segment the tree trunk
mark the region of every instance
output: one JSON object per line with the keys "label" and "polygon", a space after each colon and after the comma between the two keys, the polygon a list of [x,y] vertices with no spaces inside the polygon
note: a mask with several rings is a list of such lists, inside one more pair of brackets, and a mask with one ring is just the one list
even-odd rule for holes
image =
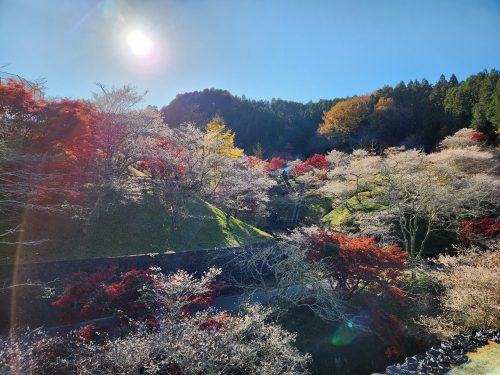
{"label": "tree trunk", "polygon": [[177,229],[177,214],[176,210],[174,206],[171,206],[171,229],[172,231],[176,231]]}

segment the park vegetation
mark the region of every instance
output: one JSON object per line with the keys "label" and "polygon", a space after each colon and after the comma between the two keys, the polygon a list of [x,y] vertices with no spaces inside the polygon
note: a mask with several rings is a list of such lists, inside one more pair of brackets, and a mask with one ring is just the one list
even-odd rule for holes
{"label": "park vegetation", "polygon": [[19,242],[28,245],[61,239],[61,233],[42,233],[29,222],[45,221],[52,222],[54,228],[61,224],[56,220],[73,223],[71,228],[64,228],[74,237],[88,238],[92,236],[111,212],[125,205],[142,204],[149,200],[151,206],[163,207],[164,216],[170,219],[169,229],[172,237],[178,226],[179,219],[190,214],[188,207],[212,204],[225,210],[227,226],[238,221],[232,220],[242,213],[258,214],[264,210],[268,198],[267,191],[274,183],[261,163],[255,163],[234,145],[234,136],[220,117],[216,117],[202,130],[189,123],[177,128],[171,128],[164,124],[159,112],[151,108],[135,109],[142,96],[129,86],[109,89],[101,85],[91,101],[71,100],[48,100],[36,97],[20,83],[10,80],[0,86],[0,138],[1,146],[0,193],[1,233],[4,245],[15,245]]}
{"label": "park vegetation", "polygon": [[371,93],[358,93],[357,97],[326,99],[317,102],[299,103],[278,98],[267,101],[236,97],[224,90],[208,89],[198,92],[180,94],[170,103],[161,109],[165,121],[174,127],[186,122],[194,122],[200,125],[208,123],[214,115],[219,114],[226,120],[236,134],[235,140],[237,145],[262,157],[268,158],[281,155],[308,157],[316,153],[325,153],[333,148],[349,152],[357,148],[374,148],[379,150],[392,146],[404,146],[408,148],[423,148],[428,152],[445,137],[465,127],[470,127],[485,134],[490,143],[499,144],[498,131],[500,127],[500,74],[496,69],[472,75],[461,83],[453,73],[447,79],[443,74],[435,84],[425,79],[401,82],[394,86],[385,86]]}
{"label": "park vegetation", "polygon": [[[75,318],[71,299],[86,293],[92,293],[82,306],[86,309],[79,314],[85,314],[90,309],[103,312],[99,307],[106,301],[106,308],[121,306],[122,313],[135,318],[126,320],[104,331],[93,323],[68,335],[48,335],[41,330],[17,332],[0,345],[0,369],[1,373],[39,374],[229,374],[241,373],[250,374],[306,374],[309,356],[300,353],[292,346],[296,337],[270,322],[271,311],[267,308],[256,306],[245,306],[236,315],[210,310],[197,310],[198,306],[209,305],[213,300],[213,284],[220,270],[211,269],[202,277],[197,279],[181,271],[167,277],[156,269],[130,273],[121,277],[119,282],[109,282],[109,272],[88,275],[81,282],[71,286],[55,304]],[[125,324],[129,327],[126,334],[119,334]],[[142,285],[138,288],[130,285],[131,280]],[[88,289],[91,285],[100,287],[95,292]]]}
{"label": "park vegetation", "polygon": [[[371,94],[344,99],[303,104],[283,101],[256,102],[215,90],[181,95],[161,111],[153,107],[138,108],[144,96],[129,86],[111,89],[101,84],[91,100],[45,99],[15,80],[0,83],[0,252],[11,246],[32,249],[78,237],[87,238],[102,230],[120,233],[118,225],[107,227],[111,217],[131,215],[138,206],[150,221],[161,211],[162,223],[173,237],[184,235],[183,227],[193,225],[192,216],[206,220],[199,207],[209,207],[222,217],[219,229],[225,236],[252,228],[241,219],[263,225],[273,236],[253,228],[267,242],[259,247],[233,249],[224,269],[210,268],[202,276],[191,275],[181,270],[166,276],[159,268],[120,270],[116,267],[72,274],[59,288],[47,288],[51,307],[58,315],[60,323],[76,327],[67,334],[15,327],[0,343],[0,371],[7,373],[64,374],[304,374],[314,369],[315,349],[297,345],[303,332],[291,333],[285,329],[291,314],[300,313],[327,326],[375,337],[390,359],[405,354],[405,340],[410,334],[428,340],[430,335],[447,336],[476,329],[500,328],[498,236],[500,232],[500,153],[497,147],[500,124],[500,80],[497,70],[476,74],[460,84],[454,75],[433,85],[424,80],[383,88]],[[229,312],[212,307],[224,289],[235,290],[249,300]],[[50,222],[56,231],[36,229],[41,219]],[[292,220],[281,220],[293,206]],[[148,244],[137,251],[149,252]],[[61,224],[71,222],[71,230]]]}

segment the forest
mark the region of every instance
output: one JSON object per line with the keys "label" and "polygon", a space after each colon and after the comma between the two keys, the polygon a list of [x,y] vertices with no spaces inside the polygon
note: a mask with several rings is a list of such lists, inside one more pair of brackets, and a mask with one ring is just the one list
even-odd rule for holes
{"label": "forest", "polygon": [[251,153],[257,153],[259,157],[285,156],[290,157],[308,157],[315,153],[326,152],[333,148],[345,150],[370,147],[382,148],[403,145],[408,148],[424,148],[427,152],[437,145],[441,139],[464,127],[471,127],[486,134],[490,143],[498,144],[498,130],[500,126],[499,71],[491,70],[472,75],[460,83],[453,73],[447,79],[443,74],[438,81],[432,84],[425,79],[398,83],[395,87],[385,86],[371,93],[360,93],[356,96],[321,100],[317,102],[300,103],[279,99],[264,101],[236,97],[224,90],[209,89],[199,92],[180,94],[170,103],[160,109],[165,122],[174,127],[184,122],[206,124],[213,116],[218,115],[225,119],[236,135],[236,144]]}
{"label": "forest", "polygon": [[[54,99],[16,79],[0,80],[0,269],[7,273],[1,279],[0,374],[327,374],[406,373],[395,369],[404,358],[407,374],[443,374],[468,361],[468,353],[500,338],[500,264],[498,236],[500,232],[500,73],[494,69],[474,74],[461,83],[453,74],[432,84],[423,79],[381,88],[370,94],[302,103],[283,100],[251,100],[217,89],[181,94],[161,109],[142,105],[144,97],[133,86],[111,87],[99,83],[91,99]],[[199,256],[202,272],[163,272],[162,265],[123,268],[133,257],[184,254]],[[424,359],[411,357],[431,347],[452,342],[460,334],[475,344],[471,350],[457,346]],[[22,269],[49,269],[58,263],[60,276],[50,280],[22,276]]]}

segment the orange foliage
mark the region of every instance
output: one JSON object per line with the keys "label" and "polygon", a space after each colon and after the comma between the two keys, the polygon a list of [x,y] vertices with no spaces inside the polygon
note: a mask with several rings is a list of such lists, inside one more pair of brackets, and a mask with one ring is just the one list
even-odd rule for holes
{"label": "orange foliage", "polygon": [[12,79],[8,79],[5,85],[0,80],[0,120],[3,115],[9,114],[9,116],[22,115],[39,112],[45,101],[34,99],[32,90],[26,90],[23,84]]}
{"label": "orange foliage", "polygon": [[391,98],[380,97],[377,102],[374,109],[375,113],[385,112],[391,110],[395,110],[396,106],[394,100]]}
{"label": "orange foliage", "polygon": [[26,88],[23,84],[13,80],[8,80],[6,85],[0,82],[0,121],[4,122],[1,136],[7,141],[18,139],[25,144],[30,144],[30,149],[23,152],[36,153],[62,153],[70,160],[79,160],[90,157],[89,153],[81,154],[82,150],[89,147],[93,123],[97,117],[97,113],[93,105],[85,101],[65,99],[58,101],[47,101],[33,98],[33,90]]}
{"label": "orange foliage", "polygon": [[47,103],[43,111],[45,125],[37,130],[36,137],[37,145],[41,148],[48,147],[54,151],[61,152],[70,160],[82,164],[86,164],[90,158],[92,158],[95,152],[95,148],[92,144],[92,138],[95,134],[95,122],[98,116],[94,106],[89,103],[79,100],[74,100],[64,99],[60,101]]}
{"label": "orange foliage", "polygon": [[369,115],[371,108],[371,98],[368,94],[363,96],[355,97],[340,102],[335,105],[328,111],[324,112],[323,121],[318,130],[320,134],[328,136],[334,132],[347,133],[352,131]]}
{"label": "orange foliage", "polygon": [[356,236],[350,237],[342,233],[333,233],[320,230],[308,241],[308,258],[314,261],[321,261],[328,265],[329,271],[328,277],[334,279],[341,292],[350,298],[355,296],[363,291],[386,295],[398,302],[402,302],[403,293],[398,286],[402,271],[406,269],[407,261],[407,253],[394,245],[385,248],[378,245],[374,238],[365,236],[358,237]]}
{"label": "orange foliage", "polygon": [[24,85],[14,80],[10,79],[5,83],[0,82],[0,142],[4,142],[8,143],[9,147],[22,148],[27,144],[30,138],[32,130],[38,125],[39,120],[38,115],[45,104],[45,101],[35,99],[31,90],[25,89]]}
{"label": "orange foliage", "polygon": [[[9,165],[4,166],[6,174],[10,175],[12,171],[16,171],[17,180],[2,181],[19,190],[24,187],[24,194],[32,190],[34,194],[29,194],[31,203],[43,204],[68,200],[73,201],[82,200],[82,194],[79,189],[88,179],[87,172],[97,154],[95,144],[95,121],[98,115],[94,106],[85,101],[68,99],[47,101],[33,96],[33,90],[14,80],[9,80],[6,84],[0,83],[0,140],[11,149],[11,156],[15,156]],[[22,195],[23,191],[18,191],[18,196]]]}
{"label": "orange foliage", "polygon": [[269,163],[268,166],[268,170],[272,171],[277,170],[282,168],[286,165],[286,161],[280,157],[273,157]]}

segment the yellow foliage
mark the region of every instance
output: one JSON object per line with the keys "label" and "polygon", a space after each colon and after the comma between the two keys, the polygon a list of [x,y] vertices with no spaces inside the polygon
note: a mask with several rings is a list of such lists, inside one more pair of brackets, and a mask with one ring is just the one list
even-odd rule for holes
{"label": "yellow foliage", "polygon": [[396,107],[393,99],[391,98],[380,97],[375,106],[374,111],[377,113],[381,112],[385,112],[389,110],[394,110]]}
{"label": "yellow foliage", "polygon": [[234,142],[235,134],[230,131],[226,129],[226,125],[223,120],[220,116],[216,115],[212,119],[207,125],[207,129],[206,140],[215,147],[214,152],[226,155],[230,157],[231,159],[235,159],[239,157],[243,154],[244,150],[238,148],[234,146]]}
{"label": "yellow foliage", "polygon": [[324,112],[323,121],[318,130],[321,135],[329,135],[335,132],[348,133],[354,130],[370,113],[371,99],[369,95],[362,96],[351,98],[340,102],[335,105],[328,111]]}

